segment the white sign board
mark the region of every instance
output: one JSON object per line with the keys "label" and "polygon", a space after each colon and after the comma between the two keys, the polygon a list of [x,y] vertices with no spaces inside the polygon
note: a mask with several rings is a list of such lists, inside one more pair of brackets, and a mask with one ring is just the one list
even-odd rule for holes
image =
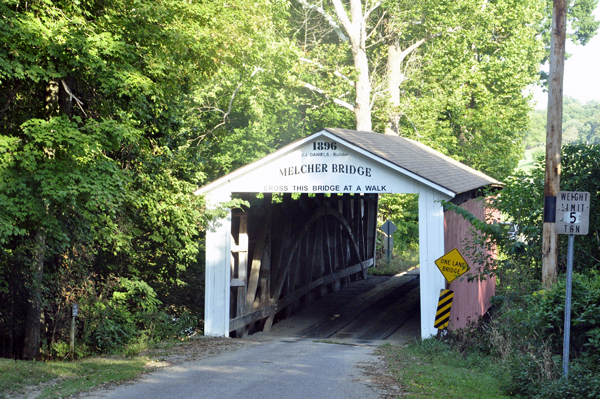
{"label": "white sign board", "polygon": [[589,228],[590,198],[589,192],[579,192],[561,191],[557,197],[556,218],[556,228],[557,234],[587,235]]}
{"label": "white sign board", "polygon": [[317,139],[311,141],[270,162],[268,168],[250,172],[236,182],[233,191],[246,192],[344,193],[417,193],[417,187],[413,179],[401,176],[394,170],[385,168],[378,162],[369,157],[355,151],[334,140],[322,136]]}

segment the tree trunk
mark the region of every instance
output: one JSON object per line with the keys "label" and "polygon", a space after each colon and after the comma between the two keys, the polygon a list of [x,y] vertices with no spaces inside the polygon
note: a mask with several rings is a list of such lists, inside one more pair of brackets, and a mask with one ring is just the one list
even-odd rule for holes
{"label": "tree trunk", "polygon": [[353,46],[353,51],[354,65],[358,73],[358,79],[356,83],[356,98],[354,110],[356,121],[356,130],[361,131],[371,131],[372,127],[370,101],[371,89],[370,85],[368,60],[366,50],[364,46]]}
{"label": "tree trunk", "polygon": [[548,98],[546,152],[545,185],[544,191],[545,203],[544,201],[542,256],[542,281],[545,286],[549,286],[555,282],[557,276],[558,238],[555,225],[556,199],[560,190],[561,147],[562,141],[562,113],[564,61],[566,34],[566,17],[567,9],[566,0],[554,0],[550,66],[550,76]]}
{"label": "tree trunk", "polygon": [[[38,227],[35,236],[35,246],[33,260],[33,272],[28,301],[25,328],[25,336],[22,356],[24,360],[34,360],[39,356],[40,340],[40,331],[42,323],[43,314],[42,309],[42,282],[44,263],[45,247],[46,235],[43,227]],[[45,109],[47,119],[60,115],[60,91],[59,80],[54,79],[49,81],[46,87]]]}
{"label": "tree trunk", "polygon": [[360,0],[350,0],[350,19],[340,0],[332,0],[337,16],[348,35],[351,44],[354,66],[358,75],[358,79],[355,83],[355,88],[356,98],[354,110],[356,121],[356,130],[363,131],[372,131],[370,96],[371,96],[371,88],[369,76],[369,68],[368,59],[366,51],[366,20],[369,15],[363,15],[363,10]]}
{"label": "tree trunk", "polygon": [[388,47],[387,70],[387,83],[388,101],[390,108],[390,115],[387,126],[385,128],[385,134],[399,135],[399,124],[401,116],[399,108],[400,104],[400,89],[399,87],[402,81],[401,67],[402,59],[402,53],[398,44],[389,44]]}
{"label": "tree trunk", "polygon": [[39,356],[40,338],[40,334],[42,315],[42,282],[44,261],[45,249],[45,233],[41,227],[36,233],[35,239],[34,272],[27,307],[25,331],[25,336],[22,356],[24,360],[34,360]]}

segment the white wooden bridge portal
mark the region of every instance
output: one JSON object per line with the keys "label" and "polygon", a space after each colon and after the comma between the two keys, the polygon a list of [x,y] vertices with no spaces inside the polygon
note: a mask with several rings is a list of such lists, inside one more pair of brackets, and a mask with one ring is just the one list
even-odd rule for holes
{"label": "white wooden bridge portal", "polygon": [[[234,194],[252,203],[246,210],[229,210],[225,218],[213,221],[207,232],[206,245],[205,335],[226,336],[235,330],[238,337],[259,330],[269,330],[274,321],[353,280],[367,278],[366,269],[374,265],[378,194],[383,193],[419,194],[419,212],[421,337],[425,338],[435,334],[434,321],[440,290],[445,288],[445,280],[433,262],[445,253],[444,212],[439,200],[467,201],[483,188],[499,182],[424,145],[405,138],[374,133],[337,129],[326,129],[289,145],[253,163],[239,169],[197,190],[196,195],[205,195],[211,207],[230,200]],[[477,291],[471,300],[478,302],[490,300],[488,291],[482,299],[481,291]],[[263,193],[263,199],[257,199],[256,193]]]}

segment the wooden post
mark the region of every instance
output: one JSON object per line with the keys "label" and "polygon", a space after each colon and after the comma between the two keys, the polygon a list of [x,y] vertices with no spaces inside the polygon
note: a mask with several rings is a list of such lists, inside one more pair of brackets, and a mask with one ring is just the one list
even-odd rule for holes
{"label": "wooden post", "polygon": [[75,338],[75,316],[72,316],[71,320],[70,331],[70,349],[71,359],[74,359]]}
{"label": "wooden post", "polygon": [[75,342],[76,317],[78,314],[78,304],[73,304],[72,311],[72,315],[70,329],[70,355],[72,360],[74,360]]}
{"label": "wooden post", "polygon": [[365,259],[369,259],[372,256],[375,262],[375,250],[376,222],[376,210],[377,198],[378,194],[369,194],[365,196],[366,211],[367,215],[366,226],[366,253]]}
{"label": "wooden post", "polygon": [[555,220],[556,198],[560,189],[561,148],[562,136],[562,114],[563,92],[564,62],[566,34],[566,0],[554,0],[551,45],[547,117],[546,160],[544,197],[543,236],[542,261],[542,283],[547,286],[555,282],[557,274],[556,270],[558,253],[558,238],[555,226]]}
{"label": "wooden post", "polygon": [[261,263],[260,276],[260,285],[261,289],[260,294],[260,298],[261,308],[265,308],[269,305],[270,291],[271,267],[273,252],[273,212],[272,193],[265,193],[265,198],[262,203],[267,207],[268,217],[267,216],[268,226],[267,230],[268,234],[265,240],[265,248],[263,254],[263,259]]}
{"label": "wooden post", "polygon": [[262,225],[260,228],[254,249],[253,257],[250,270],[250,274],[247,279],[246,306],[247,312],[253,312],[253,305],[256,297],[260,274],[262,260],[269,228],[270,228],[270,209],[268,209],[267,214],[261,221]]}

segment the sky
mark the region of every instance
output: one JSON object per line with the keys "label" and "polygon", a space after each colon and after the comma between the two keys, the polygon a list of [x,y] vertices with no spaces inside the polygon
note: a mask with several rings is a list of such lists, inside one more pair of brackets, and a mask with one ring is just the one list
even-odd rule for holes
{"label": "sky", "polygon": [[[600,32],[590,40],[587,46],[575,45],[568,40],[566,46],[566,52],[572,55],[566,60],[565,65],[563,89],[563,94],[576,99],[583,103],[593,100],[600,101]],[[541,87],[531,87],[536,103],[536,109],[546,109],[547,101],[548,92],[543,93]],[[600,6],[593,12],[597,20],[600,19]]]}

